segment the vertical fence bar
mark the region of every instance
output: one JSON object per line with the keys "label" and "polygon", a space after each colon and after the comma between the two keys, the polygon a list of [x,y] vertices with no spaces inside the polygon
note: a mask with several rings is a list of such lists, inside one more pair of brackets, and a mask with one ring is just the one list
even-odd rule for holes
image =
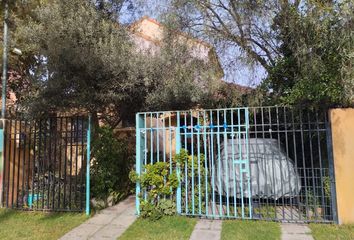
{"label": "vertical fence bar", "polygon": [[[31,164],[31,155],[32,131],[32,122],[29,122],[29,126],[28,139],[28,159],[27,176],[27,187],[26,189],[27,199],[29,195],[30,184],[30,180]],[[27,201],[26,205],[27,203],[28,205],[28,200]],[[33,179],[33,174],[32,177]]]}
{"label": "vertical fence bar", "polygon": [[249,211],[249,218],[252,219],[252,200],[251,181],[250,182],[251,175],[250,165],[249,148],[249,109],[247,108],[245,108],[246,120],[245,118],[246,136],[246,142],[245,140],[246,146],[246,163],[247,161],[246,167],[248,168],[247,175],[247,183],[248,187],[247,192],[248,190]]}
{"label": "vertical fence bar", "polygon": [[289,153],[289,149],[288,136],[288,132],[287,115],[287,111],[286,107],[283,107],[283,111],[284,117],[283,122],[284,126],[286,150],[286,154],[287,160],[286,160],[288,175],[289,188],[290,200],[289,198],[290,204],[290,217],[292,221],[293,219],[293,212],[292,201],[293,195],[292,191],[291,178],[291,173],[289,163],[289,158],[290,160]]}
{"label": "vertical fence bar", "polygon": [[[322,208],[324,209],[326,204],[325,203],[324,185],[324,178],[322,170],[323,170],[322,161],[322,153],[320,135],[319,124],[318,111],[316,111],[316,125],[317,139],[318,149],[319,159],[320,177],[320,184],[321,200]],[[325,217],[325,210],[322,214],[323,217]]]}
{"label": "vertical fence bar", "polygon": [[[177,171],[178,182],[178,186],[176,195],[177,199],[176,198],[177,204],[176,202],[177,208],[177,213],[180,214],[181,214],[181,200],[182,196],[181,185],[181,175],[180,177],[181,171],[179,163],[177,163],[177,167],[176,171]],[[180,112],[177,112],[177,117],[176,136],[176,154],[178,154],[180,153],[181,145],[180,126]]]}
{"label": "vertical fence bar", "polygon": [[218,176],[219,188],[218,186],[219,192],[219,216],[223,216],[222,191],[223,193],[221,174],[222,174],[221,169],[221,150],[220,145],[221,147],[220,134],[220,114],[219,110],[216,111],[217,115],[217,145],[218,151],[217,149],[218,158],[217,156],[218,162]]}
{"label": "vertical fence bar", "polygon": [[[188,191],[188,179],[189,181],[188,172],[189,172],[188,167],[188,159],[186,159],[185,162],[185,214],[187,214],[189,213],[188,206],[188,196],[189,198]],[[187,134],[188,136],[187,116],[187,112],[184,112],[184,147],[186,151],[188,149]]]}
{"label": "vertical fence bar", "polygon": [[12,175],[12,181],[11,202],[11,208],[13,208],[14,202],[14,194],[15,188],[14,190],[15,181],[14,183],[15,178],[15,174],[16,156],[16,140],[17,124],[17,120],[15,120],[15,125],[13,137],[13,155]]}
{"label": "vertical fence bar", "polygon": [[[284,194],[283,177],[283,168],[282,161],[281,157],[280,152],[278,152],[280,169],[280,182],[281,194],[282,214],[284,220],[285,218],[285,211],[284,198]],[[279,108],[280,107],[276,106],[276,122],[277,134],[278,148],[280,151],[281,147],[280,129],[279,114]],[[274,168],[273,171],[274,173]]]}
{"label": "vertical fence bar", "polygon": [[[272,115],[272,110],[270,110],[274,108],[268,107],[268,111],[269,125],[269,134],[270,138],[273,138],[273,133],[272,135],[273,130]],[[277,216],[277,203],[278,202],[274,201],[275,217],[278,221],[280,219]],[[277,182],[276,181],[275,175],[275,171],[273,170],[272,171],[272,177],[273,183]],[[272,154],[272,169],[274,169],[275,169],[274,158],[274,154]],[[276,192],[276,188],[275,184],[274,184],[273,185],[273,189],[274,195]],[[284,218],[284,214],[282,214],[282,221]],[[270,185],[271,183],[272,181],[270,181]]]}
{"label": "vertical fence bar", "polygon": [[[37,124],[38,123],[34,122],[34,126],[33,141],[34,148],[33,149],[33,155],[32,172],[32,187],[31,194],[33,200],[33,198],[35,193],[34,184],[35,175],[36,159],[36,154],[37,132]],[[33,206],[33,201],[31,201],[29,207],[32,208]]]}
{"label": "vertical fence bar", "polygon": [[[86,170],[86,212],[85,210],[87,216],[88,215],[90,214],[90,166],[91,142],[91,115],[89,115],[88,118],[87,137],[87,151]],[[65,170],[66,172],[66,169]]]}
{"label": "vertical fence bar", "polygon": [[207,126],[206,128],[207,118],[205,110],[203,113],[203,132],[204,150],[204,154],[205,158],[204,159],[205,177],[205,213],[207,217],[209,214],[209,208],[208,204],[209,200],[208,191],[208,163],[207,165],[208,160],[207,143]]}
{"label": "vertical fence bar", "polygon": [[233,110],[230,111],[231,117],[231,137],[232,155],[232,169],[233,189],[234,189],[233,193],[233,197],[234,203],[233,201],[234,209],[234,217],[237,217],[237,201],[236,203],[237,197],[236,181],[237,179],[236,175],[235,162],[235,147],[234,140],[235,142],[234,125],[234,114]]}
{"label": "vertical fence bar", "polygon": [[[53,210],[55,209],[56,191],[55,192],[57,182],[60,187],[60,176],[57,181],[56,177],[56,173],[57,159],[57,134],[58,128],[57,130],[58,122],[58,118],[55,117],[54,120],[55,121],[54,125],[55,129],[51,129],[54,130],[54,136],[52,136],[54,143],[54,148],[53,163],[52,172],[53,170],[53,174],[52,193],[52,206]],[[59,186],[58,189],[60,189]],[[60,193],[59,191],[59,193],[58,196]]]}
{"label": "vertical fence bar", "polygon": [[[48,179],[47,186],[48,184],[47,193],[47,208],[50,208],[50,190],[52,182],[51,175],[52,175],[51,171],[52,159],[52,117],[50,117],[49,119],[49,123],[48,130],[49,128],[48,136],[49,140],[48,141],[48,155],[47,159],[48,159],[47,163],[48,173]],[[55,197],[53,196],[52,196],[53,198]],[[54,178],[54,173],[53,176]]]}
{"label": "vertical fence bar", "polygon": [[243,158],[242,153],[242,140],[241,121],[241,113],[240,109],[237,109],[237,111],[238,117],[237,115],[238,121],[238,144],[239,158],[238,162],[239,178],[240,178],[239,182],[241,201],[241,215],[243,219],[244,217],[244,205],[243,196],[243,192],[242,169],[242,165],[241,163]]}
{"label": "vertical fence bar", "polygon": [[[142,132],[141,128],[146,126],[145,125],[146,119],[146,114],[144,114],[144,118],[143,118],[138,114],[136,114],[136,172],[140,177],[141,171],[141,159],[143,150],[144,148],[145,156],[146,154],[146,138],[144,138],[143,134],[146,134],[146,129],[142,130],[145,132]],[[139,181],[137,181],[136,186],[136,214],[139,215],[140,213],[140,197],[141,187]],[[144,146],[142,145],[142,141],[144,141]],[[146,156],[145,157],[144,156],[146,162]]]}
{"label": "vertical fence bar", "polygon": [[[8,120],[5,120],[4,118],[3,122],[4,126],[3,127],[3,155],[2,153],[3,159],[3,181],[2,185],[3,189],[2,192],[3,196],[2,197],[3,207],[8,207],[8,187],[9,169],[7,172],[7,167],[9,160],[9,154],[10,150],[8,145],[11,145],[11,141],[7,140],[8,138],[9,140],[9,129],[12,130],[9,127]],[[6,180],[7,178],[7,182]]]}
{"label": "vertical fence bar", "polygon": [[[25,199],[24,195],[26,195],[25,190],[25,177],[27,173],[28,175],[28,170],[27,172],[25,168],[26,164],[26,144],[27,138],[26,134],[27,130],[27,122],[25,119],[24,123],[23,146],[23,153],[22,170],[23,171],[22,178],[22,185],[21,189],[22,193],[21,195],[22,199],[22,203],[21,207],[24,207],[25,202],[23,200]],[[20,143],[21,145],[21,142]],[[28,163],[27,164],[28,166]]]}
{"label": "vertical fence bar", "polygon": [[190,110],[190,117],[191,123],[190,127],[191,131],[191,152],[192,160],[191,175],[192,181],[191,185],[192,191],[192,213],[194,216],[195,212],[195,185],[194,180],[195,182],[194,169],[194,133],[193,128],[194,130],[193,118],[193,114]]}
{"label": "vertical fence bar", "polygon": [[4,151],[5,151],[4,147],[5,129],[5,120],[3,119],[1,119],[0,125],[1,123],[0,132],[0,206],[2,209],[3,205],[3,194],[4,188],[5,166],[5,162],[4,155],[5,157]]}
{"label": "vertical fence bar", "polygon": [[336,192],[335,175],[334,162],[333,153],[332,134],[331,123],[331,119],[327,120],[327,116],[325,120],[326,129],[326,133],[327,137],[326,136],[327,145],[328,157],[329,171],[331,190],[331,201],[332,217],[334,222],[338,224],[339,223],[337,211],[337,201]]}
{"label": "vertical fence bar", "polygon": [[70,117],[70,167],[69,184],[69,208],[71,211],[72,207],[72,183],[73,179],[72,175],[73,167],[73,154],[72,156],[73,150],[73,129],[74,121],[72,117]]}
{"label": "vertical fence bar", "polygon": [[[258,208],[259,210],[262,206],[261,205],[260,182],[259,171],[260,173],[259,163],[257,159],[259,155],[258,149],[258,141],[257,143],[258,135],[257,116],[257,112],[256,108],[253,108],[253,113],[254,117],[253,122],[254,128],[255,144],[256,145],[252,147],[255,149],[256,162],[255,163],[257,167],[257,190],[259,194],[258,195]],[[268,206],[266,206],[266,213],[268,219],[269,217]],[[263,217],[262,214],[257,214],[258,216],[256,217],[261,218]],[[266,174],[265,177],[267,177]],[[250,163],[251,165],[251,162]]]}
{"label": "vertical fence bar", "polygon": [[210,145],[211,153],[211,158],[212,176],[212,209],[213,215],[215,218],[216,214],[216,207],[215,188],[215,167],[214,148],[214,132],[213,127],[214,129],[213,120],[213,113],[210,109],[210,132],[211,138],[210,136],[211,147]]}
{"label": "vertical fence bar", "polygon": [[[291,114],[291,118],[293,129],[292,128],[293,135],[293,139],[294,163],[296,171],[296,182],[295,186],[296,186],[295,190],[298,194],[297,195],[297,199],[298,215],[300,221],[302,219],[302,215],[299,209],[300,209],[300,200],[299,191],[301,195],[301,185],[299,190],[298,188],[299,177],[298,164],[297,152],[296,135],[296,130],[294,116],[294,110],[292,107]],[[301,178],[300,176],[300,180],[301,182]]]}
{"label": "vertical fence bar", "polygon": [[230,214],[230,210],[229,195],[229,180],[228,157],[228,139],[227,134],[228,130],[227,115],[227,111],[225,108],[223,112],[224,116],[224,121],[223,125],[224,129],[224,135],[223,133],[224,139],[224,156],[225,164],[224,168],[226,181],[225,180],[226,196],[226,213],[229,218]]}
{"label": "vertical fence bar", "polygon": [[308,128],[309,143],[310,147],[310,156],[311,174],[313,176],[309,176],[312,178],[312,183],[313,199],[313,203],[312,201],[314,214],[315,215],[315,219],[318,220],[318,215],[316,207],[317,205],[317,197],[316,190],[315,185],[316,187],[315,178],[315,173],[313,152],[312,135],[312,131],[310,116],[309,112],[307,112]]}
{"label": "vertical fence bar", "polygon": [[197,152],[198,170],[198,205],[199,215],[201,215],[201,183],[200,166],[201,168],[200,161],[201,161],[200,154],[200,124],[199,120],[200,116],[199,115],[199,110],[197,113],[197,123],[196,130],[197,142]]}
{"label": "vertical fence bar", "polygon": [[300,116],[299,114],[300,119],[301,143],[302,157],[303,169],[305,188],[305,203],[306,215],[306,219],[310,218],[309,217],[309,210],[308,206],[309,204],[308,195],[307,178],[306,165],[305,154],[304,141],[304,137],[303,120],[302,112],[300,109]]}
{"label": "vertical fence bar", "polygon": [[[60,182],[62,174],[62,148],[63,134],[62,129],[63,131],[63,119],[64,118],[60,117],[60,125],[59,129],[60,135],[59,144],[58,148],[59,152],[59,172],[58,170],[59,176],[58,175],[59,181],[59,191],[61,191],[61,186]],[[61,203],[61,199],[60,201],[61,194],[58,194],[58,209],[60,209]],[[83,139],[82,141],[84,141]]]}
{"label": "vertical fence bar", "polygon": [[75,128],[74,141],[76,146],[75,147],[75,188],[74,186],[75,192],[74,199],[75,207],[77,207],[77,196],[78,176],[78,160],[79,152],[78,154],[79,148],[78,149],[79,143],[79,118],[77,115],[76,120],[76,124]]}
{"label": "vertical fence bar", "polygon": [[[63,192],[63,208],[66,208],[66,194],[67,176],[67,163],[68,159],[67,158],[68,140],[68,118],[66,117],[64,117],[65,121],[64,127],[65,131],[65,135],[64,154],[64,170],[63,168],[64,173],[64,177]],[[87,186],[87,181],[86,184]],[[88,162],[88,159],[87,160]]]}
{"label": "vertical fence bar", "polygon": [[[85,143],[84,136],[84,117],[81,117],[81,134],[80,138],[81,142],[81,165],[83,168],[84,164],[84,160],[85,158],[84,147]],[[80,183],[80,209],[83,210],[83,204],[85,196],[83,195],[85,194],[84,187],[83,182],[84,184],[84,171],[81,170]],[[60,188],[60,178],[61,180],[60,174],[61,164],[60,162],[59,165],[59,176],[58,180],[59,184],[59,190]],[[61,136],[59,140],[61,144]],[[59,146],[59,153],[60,151],[60,144]],[[61,160],[59,156],[59,161],[61,162]],[[60,202],[61,201],[58,201],[58,205]],[[61,135],[61,130],[60,132],[60,137]],[[61,126],[60,127],[61,129]],[[60,194],[59,195],[60,197]]]}
{"label": "vertical fence bar", "polygon": [[[147,119],[147,113],[142,114],[144,115],[143,121],[143,125],[142,125],[144,129],[142,133],[141,130],[139,134],[144,134],[144,146],[143,150],[144,154],[144,158],[143,162],[145,166],[146,165],[148,164],[148,140]],[[144,199],[146,202],[147,198],[147,191],[144,191]],[[137,174],[141,174],[141,155],[140,157],[140,172]],[[140,135],[140,140],[141,140],[142,136],[143,135]],[[140,146],[142,144],[141,141],[140,142]],[[139,125],[140,129],[142,127]],[[141,120],[140,117],[139,120]],[[138,123],[140,124],[140,122]],[[139,153],[141,154],[141,152]]]}
{"label": "vertical fence bar", "polygon": [[[42,190],[42,209],[44,209],[45,197],[45,189],[46,185],[45,180],[46,165],[48,156],[47,155],[47,134],[48,129],[47,125],[48,123],[48,119],[45,119],[44,122],[44,135],[43,140],[44,138],[43,153],[44,155],[42,159],[42,171],[43,169],[42,176],[43,181]],[[48,195],[47,198],[48,200]]]}

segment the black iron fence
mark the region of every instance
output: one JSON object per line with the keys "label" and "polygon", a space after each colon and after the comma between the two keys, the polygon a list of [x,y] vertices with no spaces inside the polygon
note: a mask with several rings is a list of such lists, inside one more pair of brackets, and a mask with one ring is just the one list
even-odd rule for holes
{"label": "black iron fence", "polygon": [[3,206],[10,208],[37,210],[64,211],[83,211],[85,207],[86,181],[86,168],[87,154],[86,156],[88,122],[87,117],[77,116],[73,117],[53,117],[30,121],[14,119],[8,119],[5,124],[4,139],[3,200]]}
{"label": "black iron fence", "polygon": [[[254,138],[257,145],[257,139],[274,139],[276,143],[277,153],[268,159],[271,165],[283,169],[277,179],[278,183],[272,181],[270,188],[279,185],[280,194],[278,198],[272,198],[259,196],[253,198],[253,205],[255,213],[254,218],[299,222],[329,222],[336,221],[336,202],[334,178],[330,127],[327,115],[327,111],[319,111],[307,109],[284,107],[261,107],[257,108],[250,108],[250,139]],[[258,147],[253,153],[258,160],[264,158],[264,152],[257,151]],[[269,176],[264,178],[265,180],[274,178],[274,171],[264,173]],[[283,158],[287,161],[279,161],[277,165],[274,165],[274,161],[278,158]],[[261,167],[262,161],[257,161],[256,165],[256,169]],[[271,189],[267,189],[268,183],[264,183],[265,188],[264,191],[271,191]],[[261,180],[258,174],[256,181]],[[253,189],[253,191],[261,191],[258,189]],[[258,188],[261,186],[256,184]]]}

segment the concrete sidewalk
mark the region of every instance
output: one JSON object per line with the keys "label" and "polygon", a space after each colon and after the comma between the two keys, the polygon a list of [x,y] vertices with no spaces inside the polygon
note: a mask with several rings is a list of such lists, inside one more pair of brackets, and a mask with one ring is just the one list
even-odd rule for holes
{"label": "concrete sidewalk", "polygon": [[[200,219],[196,225],[189,240],[220,240],[221,236],[222,224],[222,220],[216,220]],[[299,224],[281,223],[281,240],[313,240],[311,233],[311,231],[307,225],[303,224]]]}
{"label": "concrete sidewalk", "polygon": [[281,229],[282,233],[281,238],[283,240],[313,240],[313,238],[311,234],[311,231],[307,225],[303,224],[296,224],[284,223],[282,224],[281,225]]}
{"label": "concrete sidewalk", "polygon": [[194,229],[190,238],[190,240],[220,240],[221,236],[222,222],[221,220],[215,220],[199,219]]}
{"label": "concrete sidewalk", "polygon": [[135,213],[135,197],[132,196],[114,206],[103,210],[82,224],[66,234],[59,240],[72,240],[103,239],[107,240],[110,239],[116,239],[134,222],[136,218]]}

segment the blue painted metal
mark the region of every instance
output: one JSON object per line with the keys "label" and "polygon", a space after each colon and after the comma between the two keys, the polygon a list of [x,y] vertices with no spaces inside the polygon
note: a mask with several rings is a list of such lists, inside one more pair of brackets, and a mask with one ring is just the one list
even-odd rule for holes
{"label": "blue painted metal", "polygon": [[88,215],[90,214],[90,164],[91,156],[90,158],[91,150],[91,115],[89,115],[88,119],[87,138],[87,152],[86,171],[86,212],[85,210],[87,216]]}
{"label": "blue painted metal", "polygon": [[[141,158],[143,154],[142,153],[141,149],[142,147],[146,147],[146,141],[144,141],[144,145],[143,146],[141,140],[146,131],[140,129],[142,128],[141,127],[145,126],[145,124],[146,118],[143,119],[138,113],[136,116],[136,127],[137,125],[136,132],[136,172],[139,176],[141,173],[141,164],[142,160]],[[141,187],[139,182],[137,182],[136,187],[136,214],[139,215],[140,213],[140,197]],[[146,164],[146,162],[143,163]]]}
{"label": "blue painted metal", "polygon": [[[182,199],[181,180],[181,171],[179,163],[177,163],[177,168],[176,170],[179,184],[178,182],[178,184],[176,196],[177,197],[176,201],[178,202],[176,204],[177,208],[177,213],[180,214],[182,213],[182,204],[181,206]],[[177,118],[176,137],[176,154],[179,154],[181,149],[181,144],[180,125],[180,112],[177,112]]]}
{"label": "blue painted metal", "polygon": [[[175,194],[177,213],[183,215],[228,218],[243,218],[248,219],[252,218],[250,187],[250,179],[249,152],[248,145],[248,108],[236,108],[234,109],[198,110],[165,112],[153,112],[137,113],[136,118],[136,172],[140,175],[143,168],[142,164],[153,164],[161,160],[170,163],[170,172],[176,170],[179,183]],[[171,161],[174,155],[179,153],[183,147],[189,154],[189,168],[186,163],[184,169],[180,169],[180,165],[173,165]],[[136,213],[139,214],[141,196],[146,196],[146,189],[142,189],[138,182],[136,188]],[[222,162],[230,161],[227,157],[232,154],[232,162],[230,167]],[[231,153],[226,146],[231,144],[232,148]],[[245,193],[249,200],[244,201]],[[237,155],[235,149],[239,150]],[[241,208],[242,215],[238,209]],[[235,118],[239,121],[234,122]]]}

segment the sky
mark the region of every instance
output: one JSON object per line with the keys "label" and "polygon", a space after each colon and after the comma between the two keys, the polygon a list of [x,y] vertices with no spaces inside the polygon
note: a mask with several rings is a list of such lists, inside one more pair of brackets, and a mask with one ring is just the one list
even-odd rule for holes
{"label": "sky", "polygon": [[[225,75],[224,80],[228,82],[232,82],[240,85],[254,87],[258,85],[266,76],[266,72],[261,66],[253,65],[244,62],[237,57],[240,55],[240,51],[234,47],[230,48],[223,48],[215,46],[220,62],[223,67]],[[122,9],[119,21],[124,24],[129,24],[139,19],[144,16],[148,16],[157,20],[159,20],[162,12],[166,12],[168,9],[168,0],[132,0],[139,2],[139,7],[133,12],[129,11],[127,5]]]}

